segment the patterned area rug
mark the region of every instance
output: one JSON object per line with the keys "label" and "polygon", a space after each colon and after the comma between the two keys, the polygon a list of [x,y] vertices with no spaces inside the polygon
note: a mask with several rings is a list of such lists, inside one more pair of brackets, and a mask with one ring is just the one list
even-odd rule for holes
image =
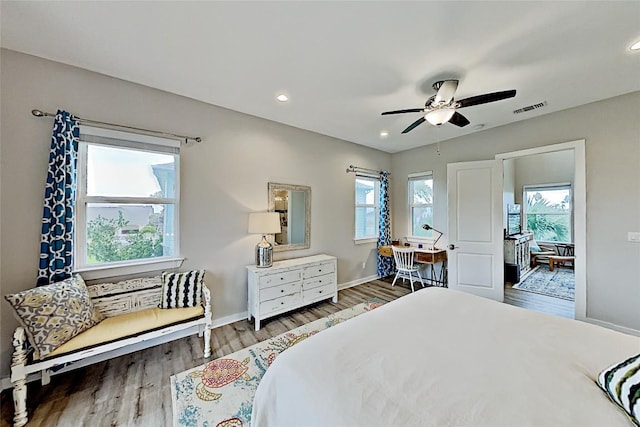
{"label": "patterned area rug", "polygon": [[540,294],[572,301],[575,299],[575,283],[574,270],[557,266],[553,271],[549,271],[548,265],[544,264],[537,267],[523,280],[512,288]]}
{"label": "patterned area rug", "polygon": [[344,321],[383,305],[386,301],[373,299],[317,320],[277,336],[184,372],[171,376],[171,386],[174,426],[205,427],[238,427],[250,425],[253,398],[259,382],[267,369],[281,352],[315,334]]}

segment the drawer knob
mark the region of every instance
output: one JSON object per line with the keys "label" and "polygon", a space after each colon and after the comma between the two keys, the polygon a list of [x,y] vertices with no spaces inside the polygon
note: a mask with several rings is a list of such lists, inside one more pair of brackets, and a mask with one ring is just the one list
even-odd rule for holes
{"label": "drawer knob", "polygon": [[285,278],[281,277],[280,280],[283,280]]}
{"label": "drawer knob", "polygon": [[321,290],[319,291],[320,295],[323,291]]}
{"label": "drawer knob", "polygon": [[285,292],[283,291],[285,290],[281,290],[281,293]]}
{"label": "drawer knob", "polygon": [[284,302],[281,302],[281,305],[284,305]]}
{"label": "drawer knob", "polygon": [[323,280],[319,280],[319,283],[323,282],[321,281]]}

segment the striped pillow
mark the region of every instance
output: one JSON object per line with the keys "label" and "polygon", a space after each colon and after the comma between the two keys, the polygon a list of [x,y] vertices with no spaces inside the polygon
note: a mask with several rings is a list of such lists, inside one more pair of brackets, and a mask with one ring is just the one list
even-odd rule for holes
{"label": "striped pillow", "polygon": [[598,385],[607,393],[610,398],[626,412],[637,425],[640,425],[640,353],[620,363],[614,365],[602,371],[598,378]]}
{"label": "striped pillow", "polygon": [[201,303],[203,280],[205,274],[205,270],[196,270],[192,271],[179,273],[171,273],[163,272],[161,276],[162,286],[162,294],[160,308],[175,308],[194,307]]}

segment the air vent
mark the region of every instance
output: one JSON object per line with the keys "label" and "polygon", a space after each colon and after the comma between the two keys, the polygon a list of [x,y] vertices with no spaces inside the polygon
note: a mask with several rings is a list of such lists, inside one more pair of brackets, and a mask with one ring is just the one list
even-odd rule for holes
{"label": "air vent", "polygon": [[536,104],[524,107],[513,111],[514,114],[518,114],[541,108],[546,106],[548,102],[544,101],[543,102]]}

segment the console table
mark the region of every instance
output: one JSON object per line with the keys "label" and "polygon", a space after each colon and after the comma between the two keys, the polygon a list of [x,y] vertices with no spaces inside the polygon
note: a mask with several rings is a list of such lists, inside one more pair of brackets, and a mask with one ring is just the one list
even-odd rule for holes
{"label": "console table", "polygon": [[274,262],[271,268],[259,268],[254,265],[247,266],[248,276],[248,320],[255,319],[255,331],[259,331],[261,320],[332,297],[334,303],[337,303],[337,258],[323,254],[313,256]]}

